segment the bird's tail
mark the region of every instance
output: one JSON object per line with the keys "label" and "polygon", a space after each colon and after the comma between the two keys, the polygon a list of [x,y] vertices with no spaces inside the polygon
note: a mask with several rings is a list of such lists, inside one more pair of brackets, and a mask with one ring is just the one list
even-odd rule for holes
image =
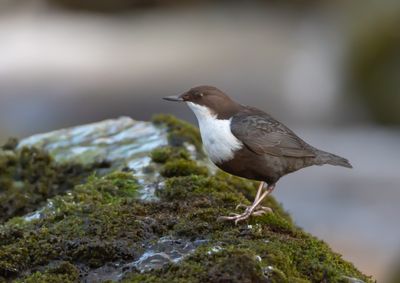
{"label": "bird's tail", "polygon": [[318,165],[328,164],[336,166],[341,166],[349,168],[353,168],[349,161],[347,159],[331,153],[320,150],[317,150],[317,155],[316,160],[315,160]]}

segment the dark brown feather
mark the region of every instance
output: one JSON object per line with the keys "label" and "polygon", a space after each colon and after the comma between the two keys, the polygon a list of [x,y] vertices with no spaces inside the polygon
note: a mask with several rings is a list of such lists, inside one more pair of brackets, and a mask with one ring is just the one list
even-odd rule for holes
{"label": "dark brown feather", "polygon": [[276,120],[266,113],[255,108],[243,107],[244,108],[232,117],[231,128],[232,133],[241,141],[245,144],[247,148],[257,154],[268,154],[276,156],[299,157],[315,157],[316,155],[313,148],[301,139],[288,128],[284,125]]}

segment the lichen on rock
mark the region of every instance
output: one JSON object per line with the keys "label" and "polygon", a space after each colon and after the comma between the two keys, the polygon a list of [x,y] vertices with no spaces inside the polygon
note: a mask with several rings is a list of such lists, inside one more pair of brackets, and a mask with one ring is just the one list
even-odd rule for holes
{"label": "lichen on rock", "polygon": [[[132,282],[348,282],[348,278],[357,278],[366,282],[373,281],[329,249],[328,245],[295,226],[290,217],[273,197],[268,197],[263,204],[272,208],[274,213],[254,218],[237,226],[230,222],[219,222],[216,217],[233,212],[238,203],[249,204],[255,194],[257,183],[235,177],[220,171],[212,172],[204,164],[199,135],[196,128],[169,116],[158,116],[154,125],[123,118],[121,129],[121,120],[109,121],[63,132],[69,139],[63,142],[49,134],[22,142],[33,147],[48,150],[55,163],[65,166],[82,158],[74,149],[84,145],[68,134],[77,133],[84,136],[85,146],[102,149],[86,165],[94,164],[102,156],[109,166],[90,176],[85,182],[67,190],[47,197],[46,205],[40,208],[41,217],[29,219],[15,216],[0,226],[0,281],[39,282],[115,281]],[[153,198],[143,198],[143,191],[149,193],[148,188],[152,188]],[[118,152],[118,146],[125,147],[126,158]],[[154,138],[154,142],[146,145],[146,137]],[[198,148],[195,153],[191,152],[190,143]],[[117,129],[130,135],[119,136]],[[73,159],[68,160],[68,152],[72,152]]]}

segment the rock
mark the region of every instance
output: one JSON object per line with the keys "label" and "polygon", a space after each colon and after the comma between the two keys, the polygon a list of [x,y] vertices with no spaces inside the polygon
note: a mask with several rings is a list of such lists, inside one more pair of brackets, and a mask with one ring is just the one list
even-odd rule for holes
{"label": "rock", "polygon": [[[33,136],[20,142],[17,147],[5,147],[0,152],[0,165],[13,161],[14,171],[0,170],[0,177],[12,184],[19,182],[18,186],[10,185],[0,195],[10,199],[16,189],[19,193],[36,187],[38,181],[42,187],[51,176],[49,184],[61,186],[68,175],[62,168],[75,168],[79,165],[86,170],[76,171],[76,179],[62,190],[53,189],[51,194],[40,195],[34,190],[29,194],[43,201],[35,203],[36,210],[25,215],[13,214],[0,227],[0,280],[27,282],[102,282],[107,280],[129,282],[372,282],[371,278],[362,274],[350,263],[345,261],[324,243],[295,226],[290,217],[271,196],[264,203],[273,208],[274,213],[258,217],[237,226],[230,222],[217,222],[216,217],[232,212],[238,203],[250,203],[257,187],[256,183],[228,175],[210,166],[204,158],[197,128],[169,116],[158,116],[151,122],[139,122],[126,117]],[[47,162],[29,162],[36,155]],[[35,174],[28,174],[33,167]],[[41,172],[52,172],[42,176]],[[40,171],[35,164],[41,164]],[[88,177],[88,171],[95,172]],[[31,167],[24,166],[27,161]]]}
{"label": "rock", "polygon": [[52,132],[44,134],[35,135],[20,142],[19,148],[28,147],[35,147],[40,148],[46,151],[59,163],[75,163],[86,165],[104,163],[109,165],[107,171],[118,170],[130,170],[134,172],[135,176],[143,186],[142,190],[140,191],[142,199],[150,199],[154,198],[154,185],[159,175],[156,171],[148,173],[148,167],[151,163],[150,152],[154,149],[168,144],[167,136],[167,132],[165,128],[156,127],[153,123],[135,121],[127,117],[123,117],[113,120],[108,120],[100,122]]}

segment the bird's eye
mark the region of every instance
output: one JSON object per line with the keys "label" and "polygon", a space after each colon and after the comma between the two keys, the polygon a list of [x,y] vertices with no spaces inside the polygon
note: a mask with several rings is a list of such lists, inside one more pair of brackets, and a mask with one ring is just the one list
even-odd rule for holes
{"label": "bird's eye", "polygon": [[199,97],[203,97],[205,95],[203,93],[199,93],[198,95]]}

